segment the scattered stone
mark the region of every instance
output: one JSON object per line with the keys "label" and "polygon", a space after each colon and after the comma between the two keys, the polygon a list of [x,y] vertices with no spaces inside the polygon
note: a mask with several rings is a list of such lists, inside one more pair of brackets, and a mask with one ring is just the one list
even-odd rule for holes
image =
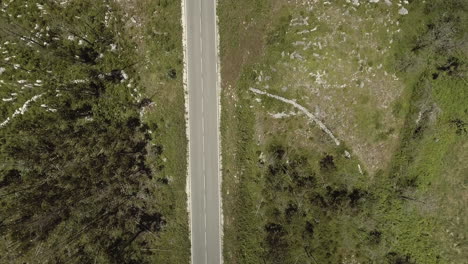
{"label": "scattered stone", "polygon": [[300,46],[300,45],[304,46],[306,44],[305,41],[297,41],[292,43],[294,44],[292,45],[296,46]]}
{"label": "scattered stone", "polygon": [[115,51],[117,47],[117,45],[115,44],[110,44],[111,51]]}
{"label": "scattered stone", "polygon": [[127,80],[128,79],[128,75],[123,71],[125,70],[122,70],[121,73],[124,80]]}
{"label": "scattered stone", "polygon": [[275,119],[279,119],[292,116],[295,116],[296,114],[297,113],[291,111],[288,113],[284,112],[274,113],[269,113],[270,117],[271,116]]}
{"label": "scattered stone", "polygon": [[408,10],[406,8],[402,7],[399,11],[398,13],[401,15],[407,15],[408,14]]}
{"label": "scattered stone", "polygon": [[295,51],[294,52],[290,54],[290,59],[293,59],[304,60],[303,56],[302,56],[298,53]]}
{"label": "scattered stone", "polygon": [[344,152],[345,157],[349,159],[351,158],[351,154],[346,150]]}

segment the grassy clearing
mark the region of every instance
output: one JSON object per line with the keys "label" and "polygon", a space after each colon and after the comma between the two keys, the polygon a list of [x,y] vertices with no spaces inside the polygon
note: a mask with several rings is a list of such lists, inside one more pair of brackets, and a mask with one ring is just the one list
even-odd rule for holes
{"label": "grassy clearing", "polygon": [[[344,1],[333,3],[297,3],[253,1],[240,2],[221,1],[219,6],[223,73],[223,113],[222,117],[225,218],[225,259],[227,263],[461,263],[466,257],[463,240],[466,236],[463,205],[466,201],[463,179],[468,170],[461,161],[466,155],[466,45],[466,5],[456,0],[444,4],[440,1],[404,5],[410,14],[401,16],[401,6],[367,2],[357,5]],[[296,100],[316,115],[344,142],[344,146],[337,147],[300,113],[277,100],[258,96],[248,91],[251,87]],[[346,157],[345,150],[351,153],[351,158]]]}
{"label": "grassy clearing", "polygon": [[364,166],[372,173],[387,164],[397,140],[393,132],[402,126],[402,118],[398,119],[384,109],[391,107],[401,93],[402,86],[397,77],[388,72],[385,59],[389,52],[391,39],[397,32],[396,19],[393,10],[380,9],[368,4],[354,11],[352,6],[327,5],[316,4],[309,6],[305,4],[296,7],[292,6],[283,9],[275,29],[265,37],[272,43],[268,47],[267,59],[259,68],[259,74],[255,87],[264,88],[289,98],[296,98],[299,102],[315,112],[343,140],[354,146],[353,151],[364,162]]}
{"label": "grassy clearing", "polygon": [[[254,139],[250,136],[255,132],[253,127],[255,120],[248,108],[242,108],[237,106],[247,105],[245,96],[237,89],[237,81],[242,70],[242,65],[253,61],[260,56],[263,51],[263,41],[261,32],[265,30],[268,24],[265,20],[268,16],[272,1],[219,1],[218,6],[218,14],[220,26],[221,41],[220,45],[223,83],[221,102],[223,106],[221,116],[222,128],[221,126],[223,161],[223,208],[225,229],[224,234],[224,259],[233,263],[260,263],[262,250],[260,246],[262,232],[258,230],[257,221],[252,221],[255,205],[253,201],[257,200],[258,192],[252,190],[256,186],[246,186],[244,182],[254,182],[253,178],[256,170],[255,165],[255,146]],[[240,84],[249,82],[245,74]]]}

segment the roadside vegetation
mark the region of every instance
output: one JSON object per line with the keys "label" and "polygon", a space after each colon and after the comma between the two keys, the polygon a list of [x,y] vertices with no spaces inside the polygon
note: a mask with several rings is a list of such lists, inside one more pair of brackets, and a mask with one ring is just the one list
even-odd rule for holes
{"label": "roadside vegetation", "polygon": [[179,1],[93,1],[89,0],[61,1],[0,1],[0,156],[0,263],[188,263],[190,251],[185,189],[186,149],[182,77],[182,51]]}
{"label": "roadside vegetation", "polygon": [[[391,264],[462,263],[467,259],[466,232],[466,185],[468,146],[467,134],[468,110],[468,65],[468,4],[464,1],[344,1],[235,1],[221,0],[218,7],[220,20],[222,76],[223,201],[225,217],[224,256],[226,263],[386,263]],[[339,146],[303,113],[279,100],[253,93],[252,88],[293,100],[306,108],[324,123],[340,141]]]}

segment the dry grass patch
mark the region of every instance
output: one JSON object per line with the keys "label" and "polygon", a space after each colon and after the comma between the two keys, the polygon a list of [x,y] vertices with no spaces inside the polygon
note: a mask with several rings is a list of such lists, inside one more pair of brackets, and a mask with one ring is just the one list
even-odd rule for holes
{"label": "dry grass patch", "polygon": [[371,174],[387,166],[398,139],[397,135],[403,120],[393,115],[391,109],[401,95],[403,85],[394,74],[389,73],[387,59],[393,37],[398,32],[397,19],[394,8],[381,8],[373,6],[362,6],[357,9],[348,5],[314,3],[306,6],[311,12],[304,11],[303,7],[290,10],[289,24],[283,38],[283,43],[274,43],[267,55],[278,59],[272,64],[269,59],[260,72],[255,87],[279,94],[298,101],[311,110],[336,132],[338,137],[348,143],[356,154],[360,157]]}

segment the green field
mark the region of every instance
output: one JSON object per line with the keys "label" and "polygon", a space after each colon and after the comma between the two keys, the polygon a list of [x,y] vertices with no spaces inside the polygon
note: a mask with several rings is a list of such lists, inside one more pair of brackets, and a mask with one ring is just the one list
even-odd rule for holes
{"label": "green field", "polygon": [[[223,194],[225,218],[224,259],[228,263],[462,263],[466,258],[466,174],[468,108],[467,58],[468,6],[464,1],[397,2],[339,1],[334,2],[306,1],[224,1],[219,2],[222,77]],[[250,87],[296,101],[322,121],[342,143],[338,146],[297,108],[275,99],[252,93]]]}
{"label": "green field", "polygon": [[190,246],[185,188],[186,176],[184,93],[182,82],[182,30],[180,22],[180,1],[152,1],[144,0],[122,1],[95,1],[87,0],[65,1],[0,1],[0,115],[2,124],[0,128],[0,263],[188,263],[190,254]]}

